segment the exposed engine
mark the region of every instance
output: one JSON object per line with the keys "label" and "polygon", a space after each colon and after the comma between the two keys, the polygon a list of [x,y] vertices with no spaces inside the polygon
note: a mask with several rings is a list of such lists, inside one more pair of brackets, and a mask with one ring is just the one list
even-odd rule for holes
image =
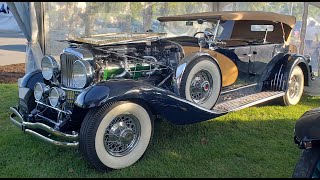
{"label": "exposed engine", "polygon": [[104,46],[94,47],[95,59],[94,57],[95,67],[95,81],[98,81],[112,79],[117,79],[122,78],[127,79],[146,80],[151,82],[156,85],[162,82],[163,79],[171,75],[174,69],[177,65],[179,61],[181,56],[179,47],[177,45],[170,43],[164,43],[154,42],[153,44],[147,45],[142,43],[138,45],[137,44],[131,45]]}

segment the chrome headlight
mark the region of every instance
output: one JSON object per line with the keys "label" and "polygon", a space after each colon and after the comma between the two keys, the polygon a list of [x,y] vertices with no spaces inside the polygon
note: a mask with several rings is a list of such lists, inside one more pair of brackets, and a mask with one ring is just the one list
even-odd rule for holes
{"label": "chrome headlight", "polygon": [[34,89],[34,96],[37,101],[38,99],[38,101],[42,99],[43,95],[48,89],[45,84],[41,83],[39,83],[39,82],[35,84]]}
{"label": "chrome headlight", "polygon": [[88,61],[80,60],[76,60],[73,64],[73,72],[72,70],[73,83],[76,88],[83,88],[92,81],[94,73],[93,74],[93,69],[89,62]]}
{"label": "chrome headlight", "polygon": [[54,74],[56,74],[54,73],[59,71],[59,65],[56,60],[51,56],[47,55],[43,57],[41,63],[42,74],[43,76],[46,80],[50,80],[53,76]]}
{"label": "chrome headlight", "polygon": [[51,105],[51,106],[55,107],[59,105],[61,102],[65,100],[65,92],[61,89],[54,87],[50,89],[49,96],[49,101]]}

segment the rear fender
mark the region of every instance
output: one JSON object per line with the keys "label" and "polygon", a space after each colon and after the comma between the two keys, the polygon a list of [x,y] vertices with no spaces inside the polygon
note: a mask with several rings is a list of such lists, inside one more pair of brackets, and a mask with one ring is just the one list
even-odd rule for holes
{"label": "rear fender", "polygon": [[307,61],[303,56],[295,54],[294,55],[288,54],[278,54],[278,55],[274,57],[272,61],[267,65],[265,72],[261,78],[260,82],[264,82],[262,86],[264,90],[270,90],[268,89],[275,90],[279,90],[286,91],[288,87],[288,82],[290,77],[289,77],[294,68],[294,67],[298,65],[302,70],[304,74],[304,78],[305,86],[309,86],[311,77],[310,72]]}
{"label": "rear fender", "polygon": [[146,83],[141,82],[132,80],[110,80],[108,81],[100,82],[86,89],[78,95],[76,100],[75,105],[82,108],[91,108],[101,106],[109,102],[122,101],[144,101],[153,112],[163,117],[169,121],[174,124],[190,124],[207,120],[226,114],[226,112],[219,111],[213,110],[208,110],[194,103],[182,98],[171,92],[151,85]]}
{"label": "rear fender", "polygon": [[289,78],[289,76],[293,70],[294,67],[298,65],[301,69],[303,71],[304,77],[304,85],[306,86],[310,86],[311,75],[311,71],[307,60],[304,56],[296,54],[292,54],[288,59],[288,63],[286,69],[286,73],[285,75],[288,80]]}

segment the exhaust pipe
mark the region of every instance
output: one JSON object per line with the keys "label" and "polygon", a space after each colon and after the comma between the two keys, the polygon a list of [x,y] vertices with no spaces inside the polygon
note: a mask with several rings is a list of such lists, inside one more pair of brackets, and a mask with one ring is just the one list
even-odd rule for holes
{"label": "exhaust pipe", "polygon": [[[16,108],[12,107],[10,107],[10,109],[12,113],[10,117],[11,122],[25,132],[41,139],[42,140],[58,146],[76,148],[78,148],[79,144],[78,140],[79,140],[79,134],[73,131],[72,134],[67,134],[56,130],[43,123],[38,123],[24,122],[23,118]],[[54,136],[62,138],[66,140],[72,141],[74,142],[67,142],[57,141],[49,138],[36,132],[36,131],[30,129],[41,129],[49,133]],[[20,119],[18,120],[14,119],[16,118]]]}

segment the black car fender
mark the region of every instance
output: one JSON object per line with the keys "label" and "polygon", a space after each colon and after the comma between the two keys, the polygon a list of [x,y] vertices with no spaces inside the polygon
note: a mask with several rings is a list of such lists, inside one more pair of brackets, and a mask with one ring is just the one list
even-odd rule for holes
{"label": "black car fender", "polygon": [[286,91],[288,87],[289,77],[294,67],[298,65],[302,70],[304,74],[304,76],[305,86],[309,86],[310,82],[310,76],[311,78],[310,71],[307,61],[303,56],[294,54],[294,55],[290,54],[286,54],[280,53],[274,57],[266,67],[264,73],[261,77],[260,82],[263,82],[262,86],[264,90],[265,89],[279,90]]}
{"label": "black car fender", "polygon": [[75,105],[81,108],[89,108],[98,107],[103,105],[109,102],[124,101],[132,101],[136,102],[143,101],[151,110],[153,114],[157,114],[163,117],[169,121],[174,124],[190,124],[207,120],[226,114],[228,112],[217,111],[219,110],[208,110],[194,103],[182,98],[175,94],[167,90],[162,89],[143,82],[131,80],[107,80],[109,81],[100,82],[94,85],[87,88],[76,97]]}
{"label": "black car fender", "polygon": [[287,80],[289,80],[289,76],[293,70],[294,67],[298,65],[301,69],[303,71],[304,77],[304,85],[309,87],[311,78],[311,72],[308,63],[307,59],[304,56],[296,54],[292,54],[292,55],[288,57],[288,62],[286,67],[285,76]]}
{"label": "black car fender", "polygon": [[[179,63],[176,69],[174,79],[173,77],[174,91],[177,94],[179,94],[179,91],[181,80],[183,76],[185,70],[188,65],[193,61],[199,58],[200,57],[207,57],[215,61],[217,64],[219,68],[219,70],[221,75],[221,69],[219,64],[217,60],[208,53],[204,52],[197,52],[193,53],[184,57]],[[222,79],[221,80],[222,82]]]}
{"label": "black car fender", "polygon": [[316,145],[318,146],[320,142],[320,108],[315,108],[306,112],[297,120],[295,125],[294,132],[295,143],[299,144],[301,149],[302,148],[307,148],[311,146],[313,147]]}
{"label": "black car fender", "polygon": [[29,113],[35,106],[34,98],[33,97],[33,93],[34,87],[37,82],[39,82],[43,83],[44,81],[41,71],[42,70],[36,70],[28,73],[24,76],[19,84],[18,91],[19,101],[19,105],[18,105],[21,111],[25,113]]}
{"label": "black car fender", "polygon": [[41,70],[37,70],[39,69],[36,70],[28,73],[22,78],[22,80],[19,86],[21,87],[28,88],[32,90],[33,90],[36,83],[39,82],[44,83],[44,81]]}

